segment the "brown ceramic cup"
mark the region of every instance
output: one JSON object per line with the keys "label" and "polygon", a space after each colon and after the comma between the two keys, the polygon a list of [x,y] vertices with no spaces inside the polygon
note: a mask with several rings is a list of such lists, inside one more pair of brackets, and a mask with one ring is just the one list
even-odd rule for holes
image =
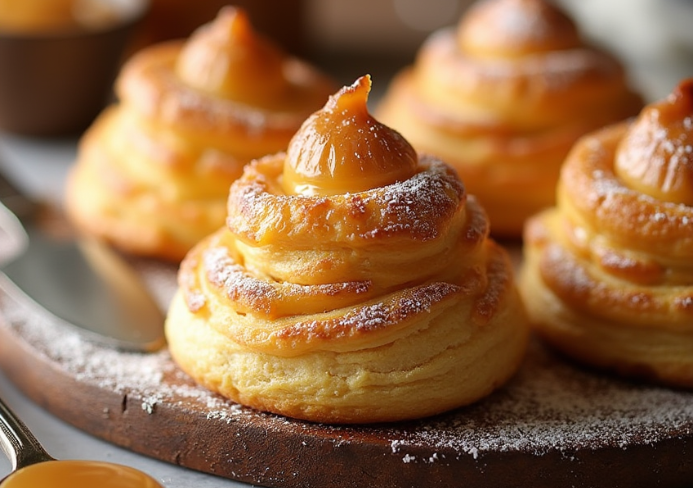
{"label": "brown ceramic cup", "polygon": [[22,135],[45,137],[77,135],[88,126],[111,98],[113,83],[122,63],[124,55],[136,27],[144,16],[149,5],[149,0],[126,1],[113,3],[125,5],[127,9],[117,12],[117,18],[99,29],[75,28],[62,30],[25,32],[0,30],[0,130]]}

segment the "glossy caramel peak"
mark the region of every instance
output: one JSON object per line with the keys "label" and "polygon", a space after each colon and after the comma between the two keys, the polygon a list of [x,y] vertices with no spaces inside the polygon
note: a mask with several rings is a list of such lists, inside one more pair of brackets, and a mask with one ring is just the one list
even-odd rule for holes
{"label": "glossy caramel peak", "polygon": [[281,94],[287,84],[283,71],[284,53],[274,44],[254,31],[244,10],[233,7],[224,7],[214,21],[198,29],[186,43],[178,59],[176,68],[178,76],[189,85],[197,89],[212,93],[218,96],[262,107],[268,105]]}
{"label": "glossy caramel peak", "polygon": [[290,142],[284,166],[283,187],[287,194],[330,195],[360,192],[407,180],[416,173],[418,159],[415,150],[399,133],[374,119],[368,111],[367,104],[371,83],[370,76],[362,76],[353,85],[343,88],[330,98],[326,105],[308,118]]}
{"label": "glossy caramel peak", "polygon": [[620,143],[615,161],[615,172],[628,186],[640,192],[663,201],[693,206],[693,79],[683,81],[666,99],[646,106]]}
{"label": "glossy caramel peak", "polygon": [[578,30],[574,22],[559,8],[544,0],[491,0],[475,4],[462,19],[458,26],[458,46],[463,52],[472,53],[478,57],[501,58],[511,58],[551,51],[575,48],[582,45]]}

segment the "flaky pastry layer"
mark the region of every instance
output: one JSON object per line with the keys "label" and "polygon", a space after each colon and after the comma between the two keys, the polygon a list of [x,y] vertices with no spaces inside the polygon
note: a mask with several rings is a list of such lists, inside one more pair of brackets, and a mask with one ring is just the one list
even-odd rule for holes
{"label": "flaky pastry layer", "polygon": [[[171,351],[178,364],[201,384],[245,405],[293,417],[322,422],[351,423],[391,421],[423,417],[473,402],[488,394],[506,381],[516,370],[524,354],[527,336],[523,321],[524,310],[512,283],[512,276],[506,254],[493,244],[483,246],[488,260],[480,272],[486,279],[476,276],[458,284],[431,282],[375,296],[365,291],[361,301],[340,300],[344,307],[324,311],[307,306],[305,312],[271,319],[254,310],[237,310],[238,294],[247,296],[270,285],[249,276],[227,279],[223,283],[209,278],[219,272],[201,264],[212,256],[202,257],[189,273],[194,273],[200,282],[195,294],[183,286],[173,302],[167,322],[167,334]],[[298,291],[316,298],[329,297],[333,291],[314,285]],[[253,296],[270,310],[274,294],[262,292]],[[335,285],[336,293],[359,295],[358,283],[352,291]],[[200,251],[203,255],[217,252],[204,246]],[[226,267],[233,269],[238,264],[227,260]]]}
{"label": "flaky pastry layer", "polygon": [[[642,378],[678,387],[693,388],[693,325],[693,295],[690,286],[672,289],[653,290],[644,286],[628,285],[604,279],[604,273],[595,265],[566,252],[564,248],[554,244],[539,244],[531,240],[526,246],[524,261],[519,283],[527,310],[537,332],[556,348],[583,363],[631,377]],[[550,225],[553,215],[544,215],[541,221],[530,221],[530,227]]]}

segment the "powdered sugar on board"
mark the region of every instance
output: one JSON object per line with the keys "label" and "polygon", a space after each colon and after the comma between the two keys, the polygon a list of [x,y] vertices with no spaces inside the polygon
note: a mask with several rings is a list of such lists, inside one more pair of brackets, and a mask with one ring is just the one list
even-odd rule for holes
{"label": "powdered sugar on board", "polygon": [[518,451],[541,455],[551,450],[570,452],[607,447],[627,447],[633,444],[653,444],[674,435],[693,436],[693,394],[618,380],[592,372],[582,371],[558,358],[536,341],[531,346],[526,363],[511,383],[484,401],[460,411],[455,415],[428,420],[427,424],[401,431],[400,445],[434,445],[452,447],[461,454],[469,454],[476,457],[488,452]]}
{"label": "powdered sugar on board", "polygon": [[[157,405],[163,402],[187,400],[204,404],[210,411],[210,415],[221,416],[231,413],[238,414],[242,409],[237,405],[231,405],[224,399],[196,385],[175,365],[166,349],[146,354],[125,352],[100,346],[85,339],[77,331],[58,323],[18,297],[10,297],[0,290],[0,327],[8,327],[19,334],[36,352],[48,358],[50,362],[58,365],[70,376],[81,382],[95,385],[102,389],[126,396],[130,395],[142,399],[141,408],[149,413],[153,413]],[[138,261],[137,265],[146,283],[165,310],[176,288],[176,270],[171,265]],[[221,411],[214,413],[215,408]]]}
{"label": "powdered sugar on board", "polygon": [[[231,423],[260,419],[268,431],[288,431],[302,439],[309,439],[318,433],[337,449],[350,442],[354,433],[366,434],[388,454],[398,456],[404,464],[421,463],[426,464],[455,462],[451,458],[481,459],[490,453],[519,452],[534,456],[557,451],[569,456],[582,449],[627,448],[632,445],[650,445],[671,438],[693,438],[693,393],[628,382],[578,368],[555,355],[537,342],[532,343],[525,362],[518,374],[506,386],[479,403],[447,414],[415,422],[370,426],[328,426],[312,424],[263,413],[238,405],[197,386],[178,369],[166,349],[152,354],[125,353],[89,343],[77,333],[49,320],[10,298],[2,294],[0,328],[20,337],[32,348],[78,380],[141,400],[141,409],[154,416],[161,405],[193,404],[207,421]],[[145,271],[150,284],[158,289],[162,303],[166,304],[175,287],[175,270],[151,263]]]}

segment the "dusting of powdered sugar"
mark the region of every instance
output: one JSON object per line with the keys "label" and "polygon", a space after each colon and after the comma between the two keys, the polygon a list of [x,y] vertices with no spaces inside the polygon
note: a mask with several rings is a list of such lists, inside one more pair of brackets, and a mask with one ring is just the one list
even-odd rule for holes
{"label": "dusting of powdered sugar", "polygon": [[483,462],[486,455],[515,451],[535,458],[556,451],[569,458],[583,450],[597,450],[609,448],[626,449],[632,446],[651,445],[654,450],[659,442],[674,439],[690,439],[693,435],[693,393],[620,380],[594,372],[583,370],[556,356],[537,341],[532,341],[527,359],[519,372],[507,385],[480,402],[447,414],[418,421],[398,423],[385,426],[317,426],[288,419],[283,421],[297,432],[309,435],[317,428],[322,436],[327,431],[333,438],[334,447],[339,448],[348,443],[355,430],[368,436],[381,438],[383,451],[399,457],[404,464],[450,463],[456,460],[470,458]]}
{"label": "dusting of powdered sugar", "polygon": [[[422,155],[419,162],[421,170],[409,178],[381,187],[361,192],[327,196],[274,194],[256,181],[233,185],[230,190],[229,203],[238,209],[227,218],[227,226],[233,234],[250,237],[254,242],[260,242],[267,233],[289,239],[313,237],[316,231],[325,236],[339,239],[343,233],[347,241],[373,241],[390,235],[406,237],[418,242],[436,239],[449,220],[462,211],[467,197],[462,183],[449,166],[430,155]],[[279,165],[281,160],[268,160],[271,165]],[[273,212],[266,212],[271,207]]]}
{"label": "dusting of powdered sugar", "polygon": [[[48,359],[50,364],[59,365],[66,375],[81,383],[93,385],[102,390],[138,399],[138,407],[150,414],[154,413],[158,405],[167,402],[192,402],[203,405],[211,415],[231,417],[240,414],[244,409],[195,384],[175,365],[166,347],[154,353],[140,353],[120,351],[91,342],[70,325],[57,321],[29,304],[20,296],[11,296],[0,290],[0,327],[9,327],[12,333],[19,336],[30,345],[35,353]],[[175,289],[175,269],[167,265],[138,263],[147,276],[143,276],[164,308],[167,306]]]}
{"label": "dusting of powdered sugar", "polygon": [[441,221],[448,219],[459,206],[464,192],[463,186],[458,180],[450,178],[439,161],[424,155],[425,162],[432,167],[430,171],[420,172],[408,179],[384,187],[381,192],[367,193],[366,201],[372,198],[377,200],[382,216],[382,225],[371,230],[368,235],[374,236],[384,233],[398,233],[404,231],[409,231],[424,241],[437,238],[441,230]]}
{"label": "dusting of powdered sugar", "polygon": [[[291,433],[304,439],[331,437],[334,450],[349,442],[356,430],[381,443],[385,452],[400,457],[405,464],[450,462],[455,458],[483,459],[486,454],[502,452],[520,452],[538,456],[553,451],[564,452],[568,455],[581,449],[626,448],[632,445],[653,445],[666,439],[693,439],[693,393],[616,379],[604,374],[581,369],[555,355],[537,341],[532,342],[525,361],[517,374],[502,388],[474,405],[432,418],[383,426],[324,426],[257,412],[222,398],[196,385],[175,365],[166,349],[150,354],[127,353],[106,348],[88,342],[77,333],[38,314],[5,295],[0,295],[1,327],[11,329],[8,333],[18,336],[78,380],[106,390],[137,398],[139,408],[154,416],[162,404],[187,402],[205,413],[208,421],[230,423],[244,419],[261,419],[267,429]],[[175,280],[174,272],[166,279]]]}
{"label": "dusting of powdered sugar", "polygon": [[489,453],[520,451],[539,456],[553,450],[572,452],[582,449],[623,448],[633,445],[649,445],[674,437],[693,437],[693,393],[618,380],[595,372],[584,371],[558,358],[537,342],[533,342],[526,362],[514,379],[505,387],[479,403],[460,410],[457,415],[447,415],[431,419],[425,423],[417,423],[400,430],[391,440],[392,452],[405,453],[409,446],[435,447],[477,458]]}

